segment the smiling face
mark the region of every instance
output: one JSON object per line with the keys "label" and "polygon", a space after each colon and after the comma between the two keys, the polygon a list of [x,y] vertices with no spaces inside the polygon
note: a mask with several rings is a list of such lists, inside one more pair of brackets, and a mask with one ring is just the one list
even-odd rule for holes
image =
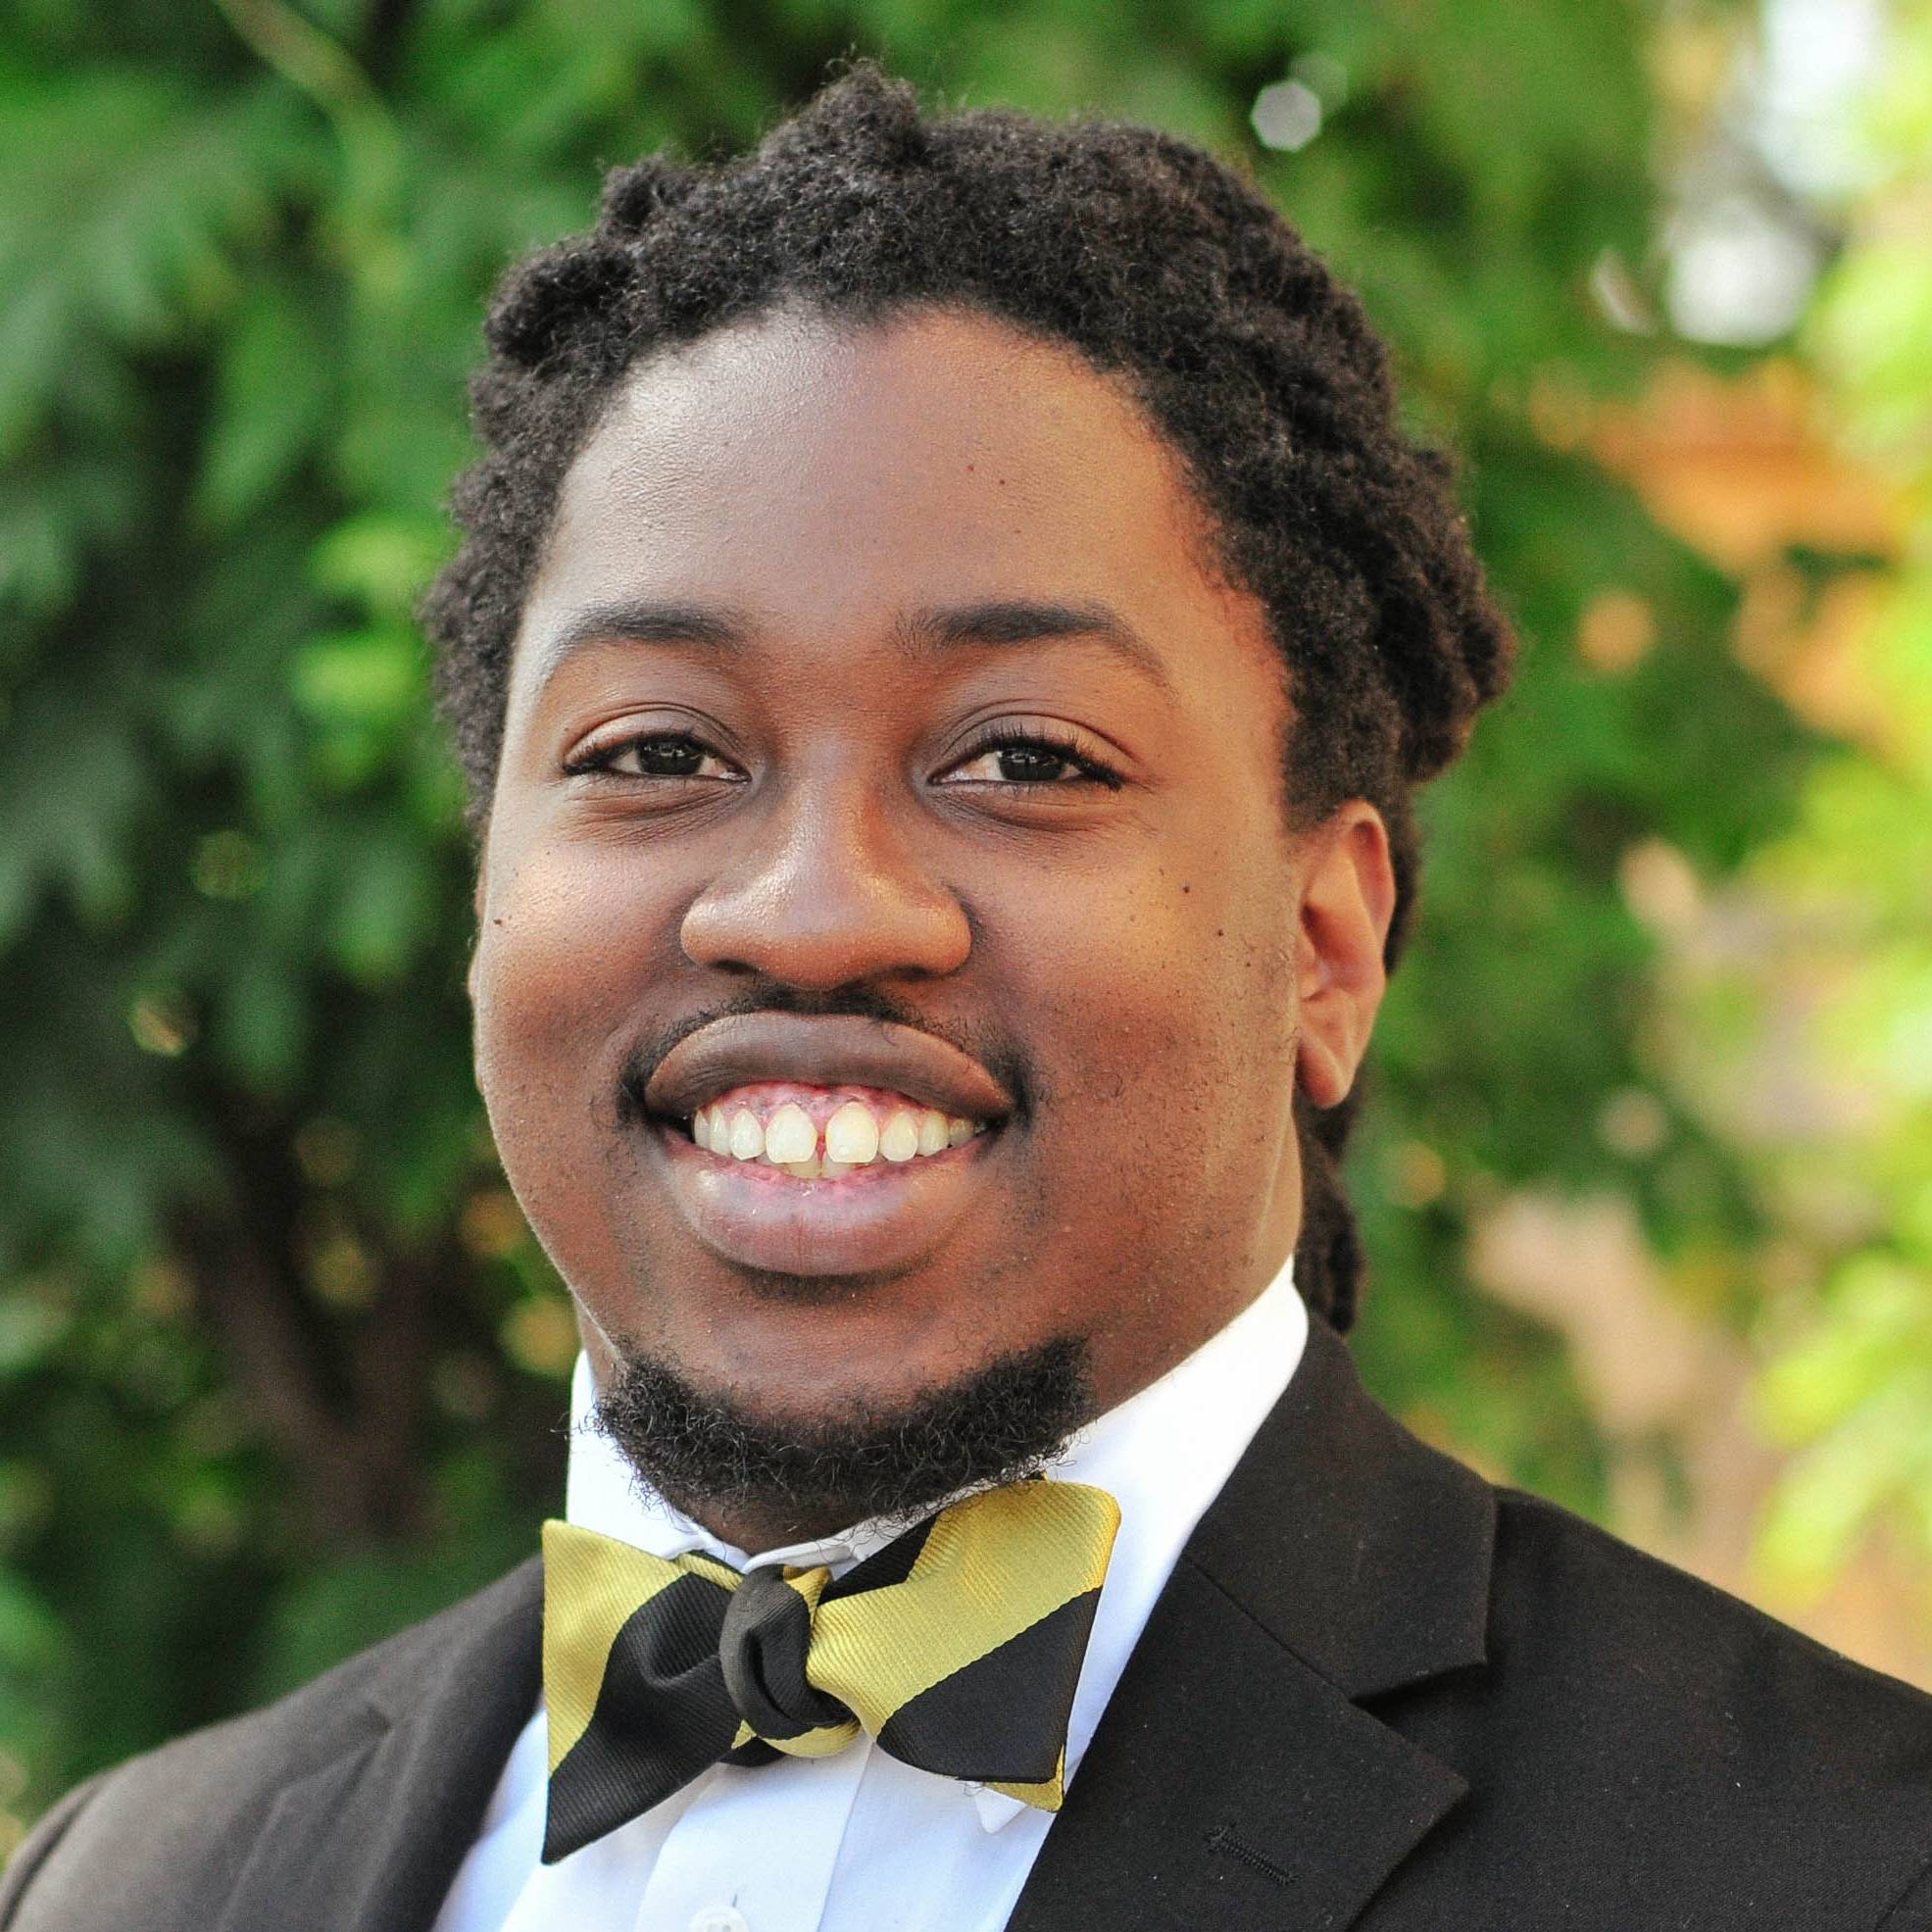
{"label": "smiling face", "polygon": [[1295,838],[1281,809],[1286,699],[1260,605],[1217,579],[1206,531],[1169,451],[1126,399],[1076,356],[981,316],[924,312],[867,326],[789,312],[718,331],[634,370],[570,471],[521,624],[482,867],[472,976],[478,1076],[510,1181],[575,1299],[600,1382],[619,1357],[651,1357],[762,1416],[809,1428],[855,1407],[889,1413],[1014,1354],[1067,1336],[1088,1342],[1095,1406],[1116,1403],[1195,1348],[1262,1289],[1292,1250],[1301,1217],[1293,1086],[1329,1106],[1348,1090],[1373,1019],[1393,888],[1381,819],[1360,800]]}

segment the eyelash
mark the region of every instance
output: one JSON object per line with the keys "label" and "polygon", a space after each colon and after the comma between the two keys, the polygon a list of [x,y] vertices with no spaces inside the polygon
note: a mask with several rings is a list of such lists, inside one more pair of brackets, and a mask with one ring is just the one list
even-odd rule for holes
{"label": "eyelash", "polygon": [[[1071,734],[1043,729],[996,728],[974,740],[956,757],[954,765],[966,765],[991,753],[1006,751],[1044,751],[1065,760],[1080,775],[1070,782],[1099,784],[1110,790],[1118,790],[1123,782],[1120,773],[1083,749]],[[629,774],[613,771],[615,761],[626,752],[645,745],[673,745],[693,748],[705,756],[720,757],[691,731],[658,731],[635,734],[586,752],[564,767],[566,774],[613,777],[638,782],[678,782],[674,774]],[[997,780],[1005,790],[1062,789],[1070,781],[1065,779]]]}
{"label": "eyelash", "polygon": [[[985,755],[1010,750],[1050,752],[1076,768],[1081,777],[1075,781],[1097,783],[1111,790],[1118,790],[1122,782],[1119,772],[1084,750],[1073,734],[1043,727],[1024,731],[1012,727],[995,727],[969,744],[955,760],[956,765],[966,765]],[[1005,787],[1016,789],[1062,789],[1068,781],[1061,780],[1003,780]]]}

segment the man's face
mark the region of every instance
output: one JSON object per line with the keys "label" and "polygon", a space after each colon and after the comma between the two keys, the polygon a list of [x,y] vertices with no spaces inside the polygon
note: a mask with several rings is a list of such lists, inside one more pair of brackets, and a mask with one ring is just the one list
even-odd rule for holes
{"label": "man's face", "polygon": [[1187,1354],[1259,1291],[1293,1248],[1301,1206],[1292,1101],[1298,1065],[1322,1105],[1345,1093],[1373,1018],[1391,893],[1382,821],[1359,803],[1300,841],[1282,823],[1283,677],[1258,603],[1216,580],[1203,524],[1167,448],[1119,393],[1076,357],[980,316],[927,313],[867,327],[788,314],[720,331],[636,369],[570,471],[517,642],[503,754],[478,885],[479,934],[471,973],[478,1076],[511,1183],[574,1297],[600,1381],[619,1356],[651,1356],[766,1417],[801,1422],[897,1410],[1000,1359],[1064,1336],[1088,1341],[1095,1402],[1111,1406]]}

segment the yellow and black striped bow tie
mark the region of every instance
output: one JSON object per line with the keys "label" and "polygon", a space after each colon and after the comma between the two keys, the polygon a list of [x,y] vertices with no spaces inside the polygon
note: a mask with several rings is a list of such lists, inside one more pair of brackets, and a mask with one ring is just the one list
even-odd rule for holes
{"label": "yellow and black striped bow tie", "polygon": [[756,1568],[744,1575],[695,1552],[670,1560],[556,1519],[544,1524],[544,1671],[550,1772],[544,1863],[554,1862],[642,1813],[719,1759],[739,1764],[833,1754],[866,1730],[888,1754],[918,1767],[987,1785],[1050,1811],[1061,1805],[1065,1731],[1083,1655],[1118,1521],[1118,1506],[1105,1491],[1075,1483],[1034,1479],[978,1493],[940,1511],[833,1581],[827,1569]]}

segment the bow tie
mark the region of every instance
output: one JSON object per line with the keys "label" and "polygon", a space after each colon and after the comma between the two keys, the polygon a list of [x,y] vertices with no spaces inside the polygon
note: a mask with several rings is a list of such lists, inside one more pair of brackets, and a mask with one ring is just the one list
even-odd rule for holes
{"label": "bow tie", "polygon": [[643,1813],[718,1760],[745,1765],[833,1754],[865,1731],[888,1754],[919,1768],[986,1785],[1050,1811],[1061,1807],[1065,1733],[1078,1675],[1119,1516],[1108,1493],[1082,1484],[1032,1479],[977,1493],[939,1511],[834,1581],[825,1567],[737,1570],[695,1552],[669,1560],[565,1521],[545,1522],[543,1665],[551,1766],[543,1861],[550,1864]]}

